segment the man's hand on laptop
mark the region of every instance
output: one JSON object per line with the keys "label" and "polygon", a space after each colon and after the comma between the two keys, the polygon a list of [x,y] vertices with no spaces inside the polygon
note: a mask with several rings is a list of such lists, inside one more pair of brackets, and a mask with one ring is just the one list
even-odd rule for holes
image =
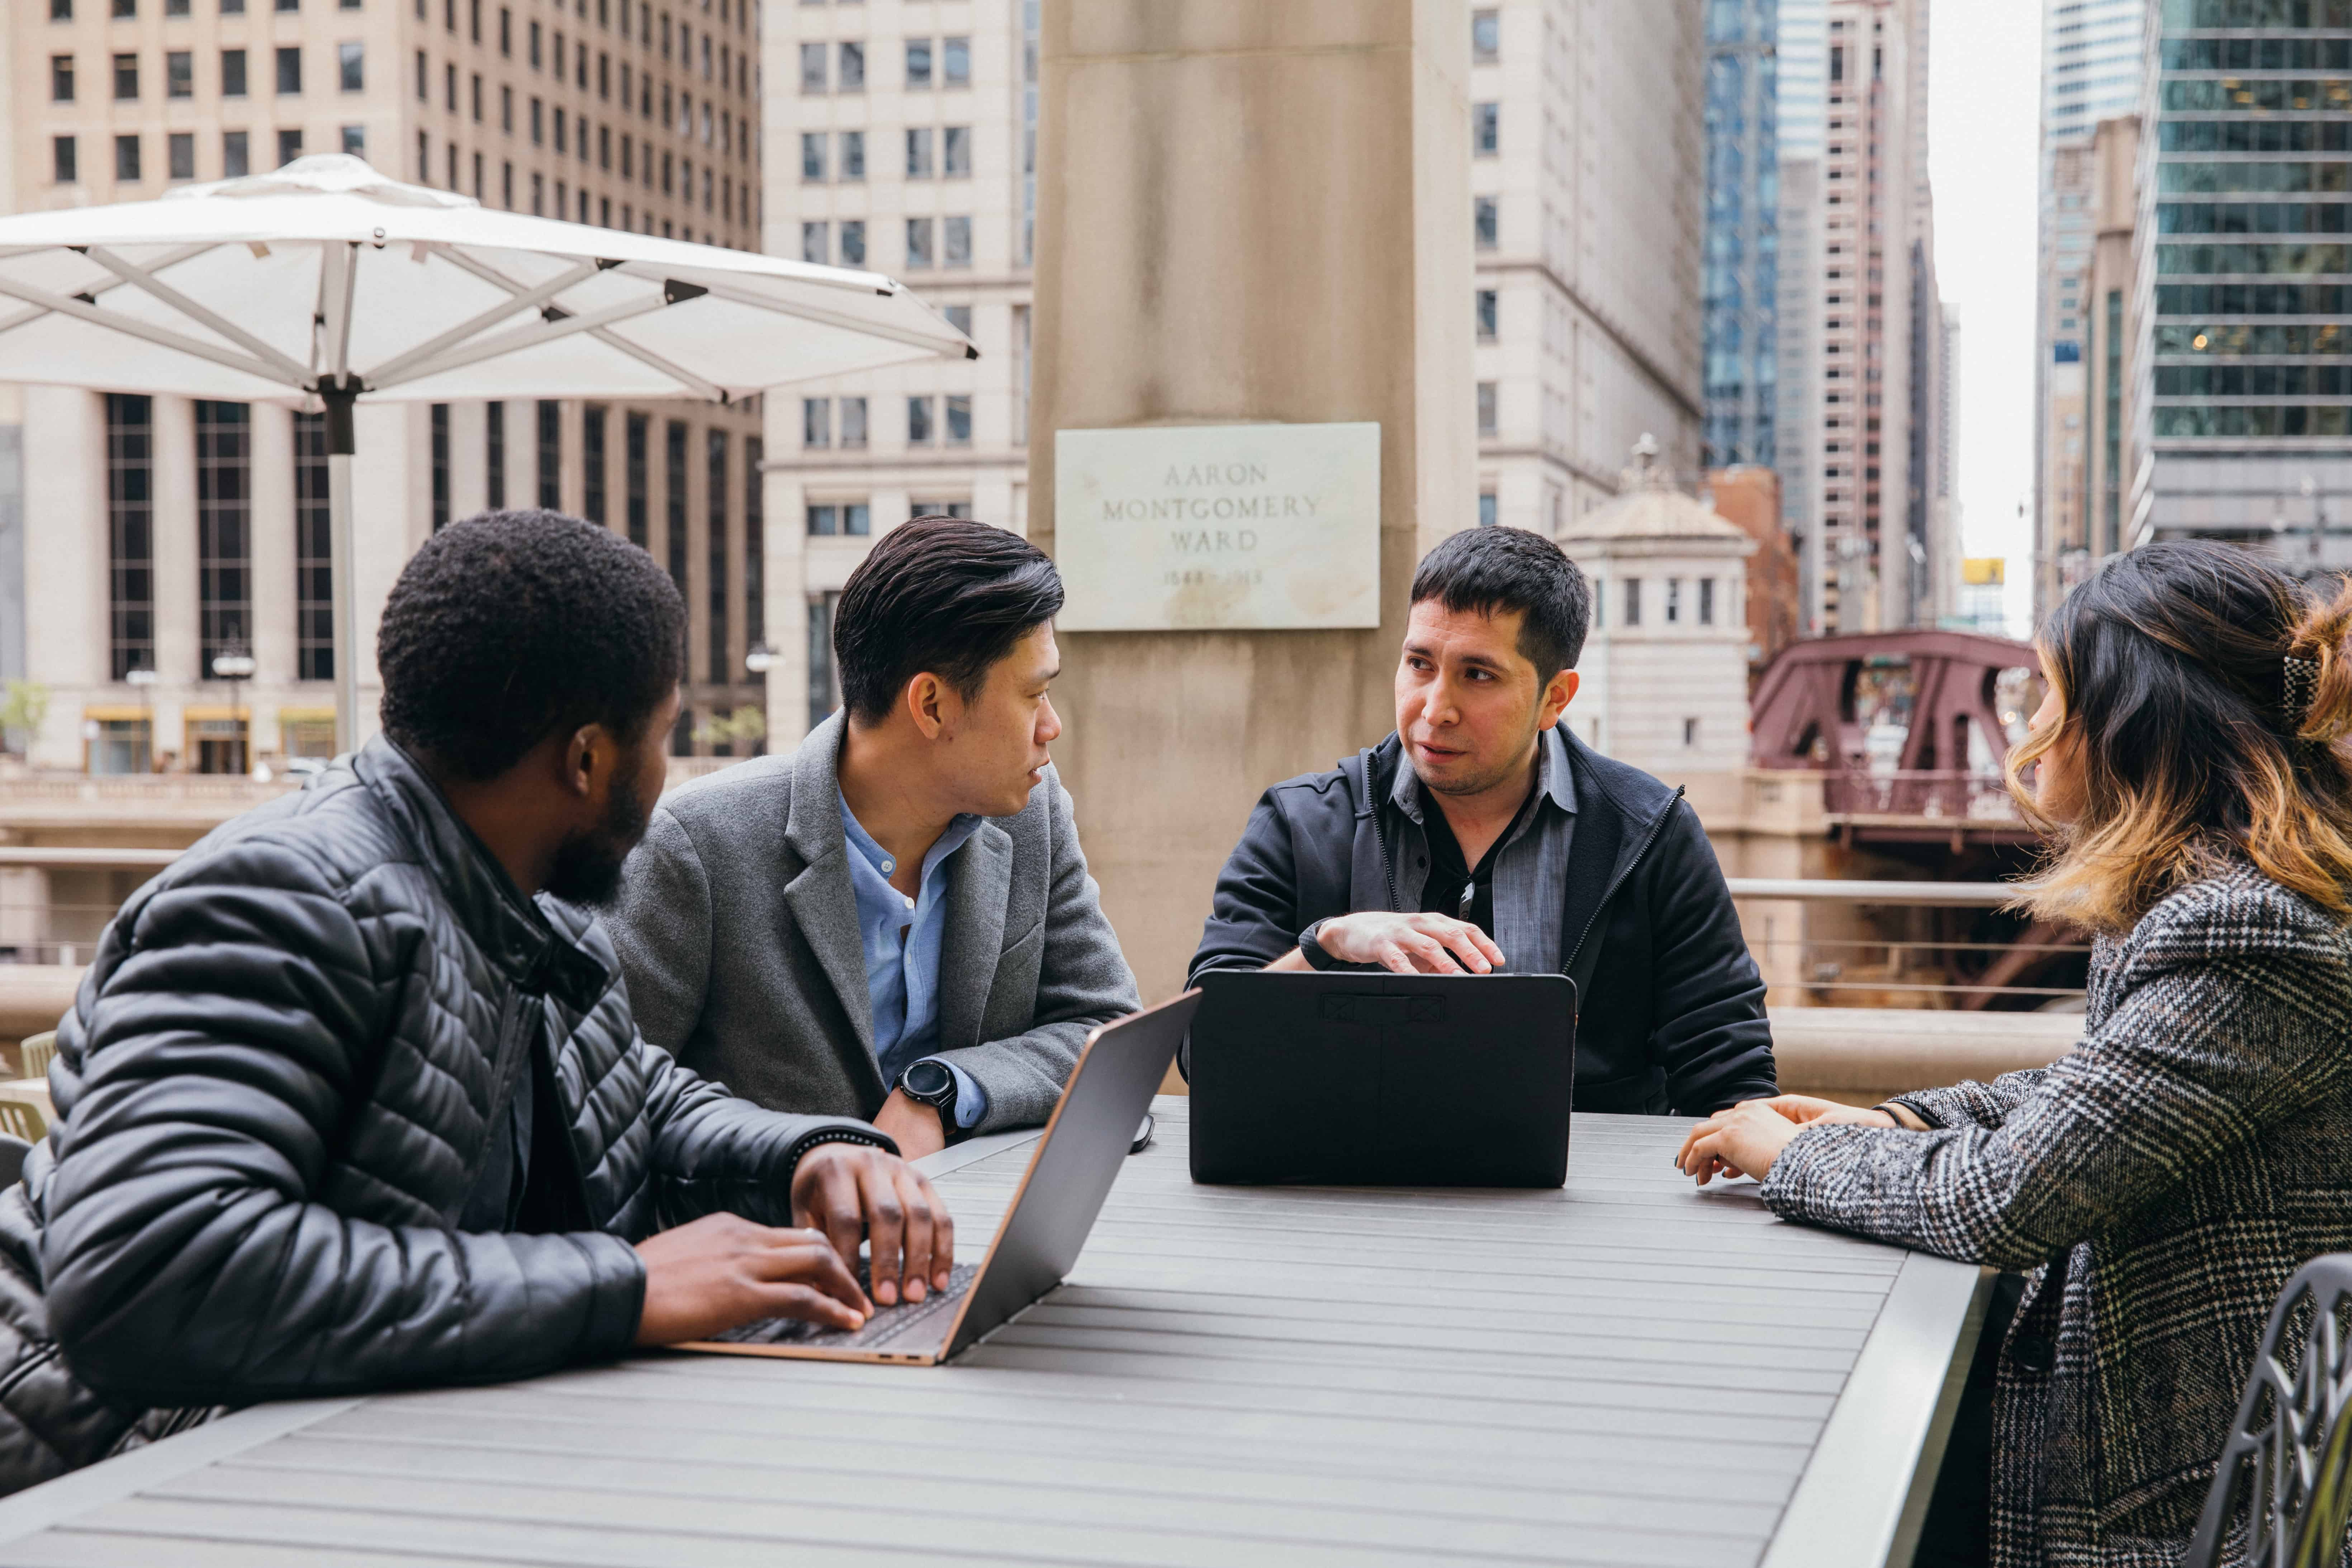
{"label": "man's hand on laptop", "polygon": [[947,1289],[953,1263],[953,1221],[928,1179],[897,1156],[867,1145],[836,1142],[818,1145],[803,1156],[794,1173],[791,1194],[795,1222],[824,1232],[844,1258],[855,1263],[862,1237],[868,1245],[872,1297],[880,1307],[897,1304],[903,1291],[906,1300],[920,1301],[929,1289]]}
{"label": "man's hand on laptop", "polygon": [[635,1247],[646,1267],[646,1283],[635,1343],[646,1347],[704,1339],[744,1324],[787,1316],[852,1331],[871,1317],[872,1308],[832,1240],[820,1230],[770,1227],[729,1213],[718,1213],[648,1237]]}
{"label": "man's hand on laptop", "polygon": [[1477,925],[1438,914],[1362,911],[1325,921],[1314,934],[1317,944],[1330,957],[1350,963],[1375,963],[1398,973],[1487,973],[1506,966],[1505,955]]}

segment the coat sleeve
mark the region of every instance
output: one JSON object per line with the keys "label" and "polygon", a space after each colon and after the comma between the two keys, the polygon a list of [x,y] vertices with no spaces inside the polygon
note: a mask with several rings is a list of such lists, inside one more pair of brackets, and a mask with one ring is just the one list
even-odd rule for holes
{"label": "coat sleeve", "polygon": [[1845,1125],[1807,1127],[1789,1143],[1768,1174],[1761,1194],[1775,1212],[2011,1271],[2031,1268],[2128,1222],[2197,1166],[2253,1139],[2319,1094],[2340,1092],[2340,1004],[2326,1021],[2309,1017],[2314,996],[2347,994],[2343,961],[2315,945],[2299,952],[2239,952],[2147,968],[2082,1049],[2049,1068],[1995,1124],[1914,1132]]}
{"label": "coat sleeve", "polygon": [[1748,1099],[1769,1097],[1778,1092],[1769,1027],[1764,1006],[1765,987],[1749,951],[1720,867],[1694,811],[1678,802],[1657,854],[1653,878],[1653,973],[1655,991],[1652,1057],[1665,1070],[1672,1106],[1680,1114],[1706,1114]]}
{"label": "coat sleeve", "polygon": [[648,1040],[668,1053],[680,1051],[700,1019],[708,993],[711,965],[713,919],[709,883],[698,854],[688,832],[667,809],[655,809],[644,838],[628,858],[617,904],[601,916],[622,965],[635,1021]]}
{"label": "coat sleeve", "polygon": [[1050,881],[1033,1022],[1023,1033],[957,1050],[948,1058],[975,1079],[986,1098],[986,1110],[971,1130],[974,1134],[1039,1124],[1049,1116],[1090,1033],[1097,1026],[1135,1012],[1140,1005],[1136,984],[1107,917],[1079,843],[1071,798],[1056,781],[1049,791]]}
{"label": "coat sleeve", "polygon": [[1989,1083],[1970,1079],[1950,1087],[1910,1092],[1891,1097],[1890,1102],[1910,1109],[1932,1128],[1949,1128],[1973,1125],[1989,1129],[2000,1128],[2011,1110],[2041,1090],[2049,1068],[2034,1067],[2000,1075]]}
{"label": "coat sleeve", "polygon": [[[62,1115],[42,1192],[42,1263],[51,1330],[75,1372],[101,1394],[131,1405],[236,1404],[418,1384],[505,1380],[621,1352],[632,1342],[642,1303],[644,1269],[629,1243],[611,1235],[455,1234],[425,1212],[410,1226],[354,1220],[319,1201],[352,1109],[369,1094],[421,928],[389,917],[356,918],[349,889],[290,847],[250,840],[210,854],[118,918],[100,955],[103,983],[87,985],[62,1031],[58,1088]],[[472,1152],[428,1133],[415,1138],[419,1160],[450,1162],[460,1183]]]}
{"label": "coat sleeve", "polygon": [[1260,970],[1293,950],[1305,922],[1298,919],[1298,887],[1290,826],[1276,791],[1268,790],[1255,806],[1241,838],[1219,875],[1201,942],[1189,969],[1188,983],[1211,970]]}

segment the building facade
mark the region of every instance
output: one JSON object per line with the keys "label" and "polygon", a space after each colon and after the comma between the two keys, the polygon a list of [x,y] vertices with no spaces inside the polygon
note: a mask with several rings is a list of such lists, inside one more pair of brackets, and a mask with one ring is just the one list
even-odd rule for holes
{"label": "building facade", "polygon": [[1799,622],[1804,635],[1821,635],[1824,551],[1819,502],[1823,435],[1822,343],[1823,205],[1829,0],[1780,0],[1776,26],[1776,132],[1779,158],[1776,240],[1778,258],[1776,470],[1781,478],[1781,517],[1799,566]]}
{"label": "building facade", "polygon": [[2077,489],[2053,498],[2053,514],[2062,521],[2050,534],[2057,572],[2056,594],[2063,595],[2101,561],[2129,547],[2134,538],[2129,506],[2138,448],[2135,440],[2137,340],[2139,310],[2136,259],[2139,140],[2137,118],[2126,114],[2099,123],[2088,150],[2088,213],[2094,245],[2080,280],[2082,353],[2072,384],[2080,416],[2079,457],[2068,471]]}
{"label": "building facade", "polygon": [[1475,254],[1480,517],[1559,537],[1576,516],[1615,495],[1623,455],[1643,433],[1654,433],[1673,472],[1696,479],[1704,445],[1702,252],[1706,230],[1706,41],[1698,0],[1664,0],[1634,7],[1602,0],[1514,0],[1472,8],[1472,206]]}
{"label": "building facade", "polygon": [[831,648],[831,606],[877,535],[913,516],[946,511],[1025,531],[1039,0],[972,0],[946,9],[927,0],[772,1],[763,38],[767,251],[888,273],[920,289],[976,342],[980,358],[816,381],[771,398],[767,419],[772,592],[770,721],[779,746],[787,744],[839,703]]}
{"label": "building facade", "polygon": [[2085,479],[2094,444],[2090,432],[2088,342],[2103,318],[2088,275],[2097,241],[2094,216],[2097,187],[2093,140],[2101,121],[2136,110],[2142,89],[2148,0],[2044,0],[2041,58],[2040,167],[2037,208],[2035,570],[2034,595],[2037,620],[2081,574],[2086,563]]}
{"label": "building facade", "polygon": [[2352,472],[2352,0],[2160,0],[2141,116],[2134,420],[2137,451],[2128,525],[2130,541],[2211,536],[2273,550],[2315,571],[2352,566],[2352,541],[2343,531]]}
{"label": "building facade", "polygon": [[[758,232],[755,21],[745,0],[40,0],[6,6],[9,173],[19,210],[150,199],[178,186],[265,171],[304,153],[337,152],[503,208],[723,245],[751,245]],[[322,433],[318,416],[271,406],[33,387],[17,402],[24,463],[23,668],[52,699],[31,760],[100,773],[228,772],[331,749],[333,686]],[[689,709],[672,742],[679,752],[730,754],[754,747],[763,690],[743,662],[765,632],[760,410],[691,404],[630,406],[565,401],[362,406],[355,512],[363,734],[374,725],[373,625],[400,566],[436,526],[490,506],[552,505],[627,533],[669,568],[689,605]]]}
{"label": "building facade", "polygon": [[1776,88],[1778,0],[1730,0],[1708,6],[1706,16],[1706,221],[1705,265],[1705,465],[1711,469],[1749,465],[1769,468],[1776,464],[1779,154]]}

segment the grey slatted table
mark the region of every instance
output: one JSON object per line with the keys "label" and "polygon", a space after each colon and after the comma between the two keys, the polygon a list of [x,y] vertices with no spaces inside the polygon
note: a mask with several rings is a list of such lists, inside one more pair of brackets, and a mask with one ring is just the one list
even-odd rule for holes
{"label": "grey slatted table", "polygon": [[[1828,1568],[1904,1560],[1981,1313],[1980,1270],[1774,1221],[1746,1186],[1696,1192],[1668,1166],[1685,1121],[1579,1116],[1563,1193],[1195,1188],[1186,1174],[1186,1101],[1162,1099],[1157,1146],[1129,1161],[1070,1281],[948,1368],[919,1369],[667,1354],[509,1385],[265,1405],[0,1502],[0,1564],[383,1568],[461,1564],[1095,1563],[1134,1568],[1369,1568],[1512,1563]],[[972,1251],[991,1234],[1028,1160],[1027,1134],[976,1141],[930,1162]]]}

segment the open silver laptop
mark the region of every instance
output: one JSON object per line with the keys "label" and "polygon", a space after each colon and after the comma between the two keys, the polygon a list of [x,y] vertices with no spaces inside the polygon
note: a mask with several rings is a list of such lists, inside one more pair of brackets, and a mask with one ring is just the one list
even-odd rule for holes
{"label": "open silver laptop", "polygon": [[946,1362],[1057,1286],[1077,1257],[1192,1017],[1201,994],[1196,991],[1094,1031],[1034,1152],[1011,1205],[983,1261],[954,1268],[949,1288],[917,1302],[882,1308],[860,1329],[848,1331],[782,1318],[748,1325],[712,1341],[687,1342],[677,1349],[704,1352],[929,1365]]}

